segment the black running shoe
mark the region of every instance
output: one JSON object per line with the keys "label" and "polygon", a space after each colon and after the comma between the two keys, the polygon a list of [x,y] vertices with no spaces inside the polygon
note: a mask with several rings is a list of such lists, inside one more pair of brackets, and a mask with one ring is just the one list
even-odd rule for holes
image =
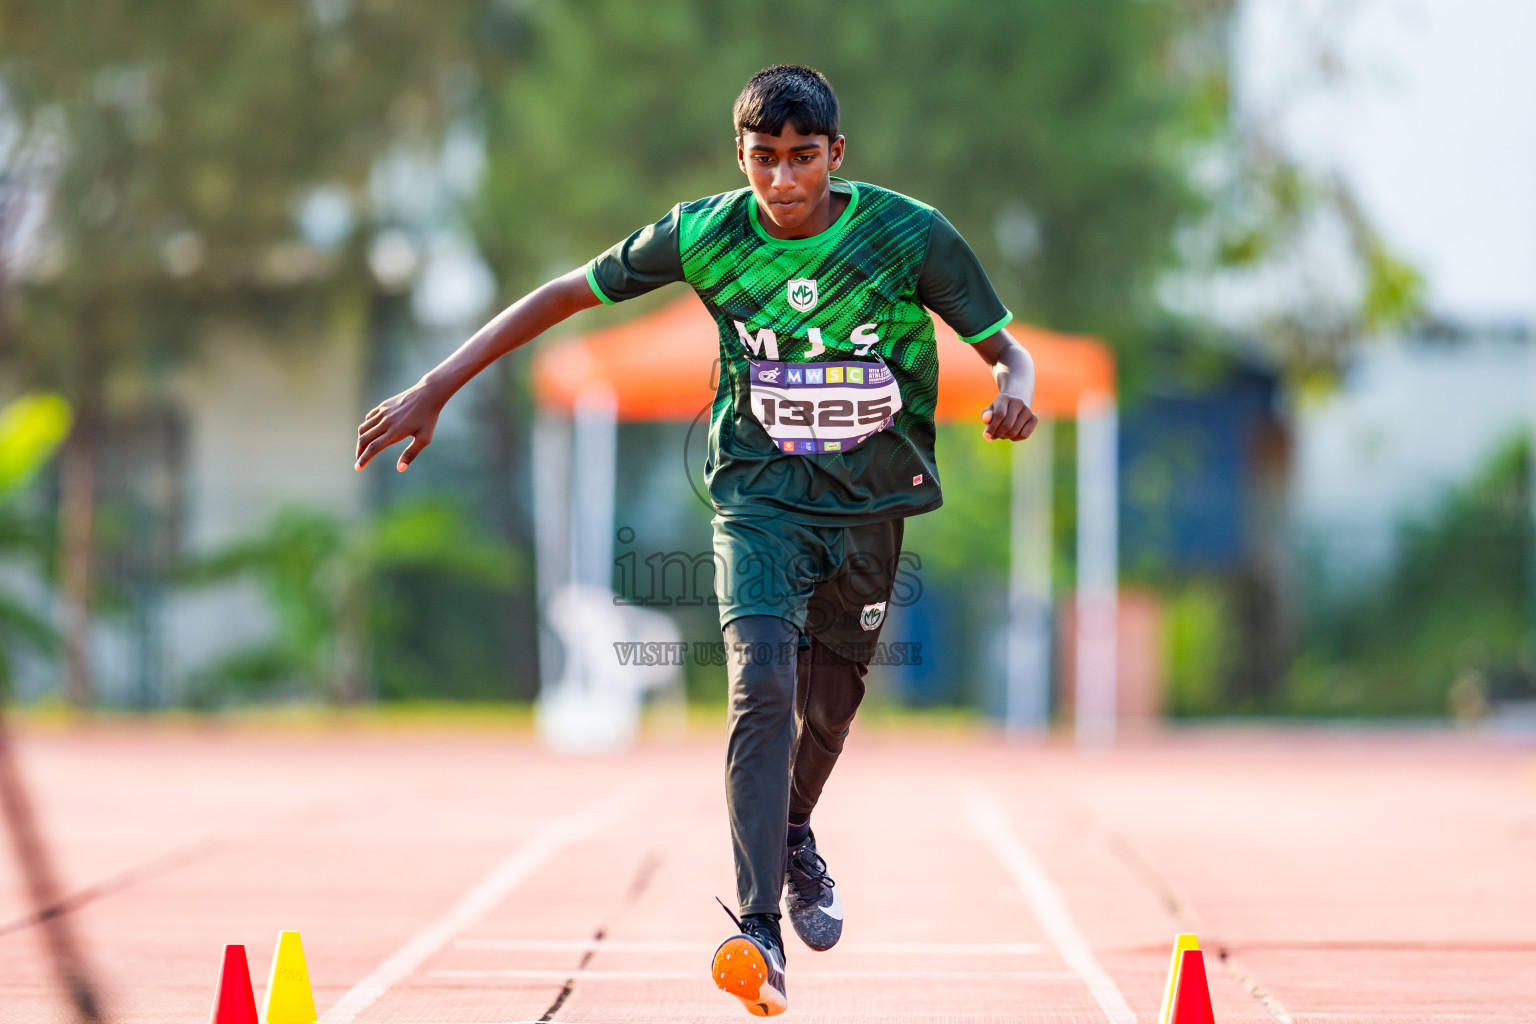
{"label": "black running shoe", "polygon": [[826,863],[816,850],[814,834],[810,832],[804,840],[789,849],[784,907],[796,933],[811,950],[824,951],[836,944],[841,936],[843,921],[842,903],[834,881],[827,873]]}
{"label": "black running shoe", "polygon": [[783,1013],[787,1008],[783,947],[777,917],[766,915],[748,915],[738,921],[740,933],[729,938],[716,950],[712,963],[711,974],[717,986],[723,991],[738,998],[750,1013],[759,1016],[771,1016]]}

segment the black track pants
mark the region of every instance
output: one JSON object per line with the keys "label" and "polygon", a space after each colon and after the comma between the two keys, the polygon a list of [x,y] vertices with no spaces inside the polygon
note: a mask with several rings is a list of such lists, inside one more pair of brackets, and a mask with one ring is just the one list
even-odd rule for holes
{"label": "black track pants", "polygon": [[866,665],[845,659],[812,637],[809,648],[799,648],[799,628],[785,619],[767,615],[749,615],[731,620],[724,629],[729,671],[730,701],[726,785],[741,914],[778,913],[786,869],[786,831],[789,814],[802,818],[813,810],[843,745],[864,692]]}

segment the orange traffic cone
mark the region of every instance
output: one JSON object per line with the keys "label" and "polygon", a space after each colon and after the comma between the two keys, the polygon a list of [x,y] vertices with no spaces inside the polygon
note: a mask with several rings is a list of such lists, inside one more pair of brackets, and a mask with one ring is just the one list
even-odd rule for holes
{"label": "orange traffic cone", "polygon": [[244,945],[226,945],[224,952],[223,963],[211,1017],[211,1024],[258,1024],[252,984]]}
{"label": "orange traffic cone", "polygon": [[1181,953],[1176,988],[1168,1024],[1216,1024],[1210,998],[1202,951],[1198,949],[1187,949]]}

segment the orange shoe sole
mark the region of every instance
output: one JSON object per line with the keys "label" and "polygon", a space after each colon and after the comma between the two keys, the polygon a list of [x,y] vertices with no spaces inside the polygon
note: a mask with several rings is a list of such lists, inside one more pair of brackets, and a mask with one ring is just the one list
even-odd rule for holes
{"label": "orange shoe sole", "polygon": [[717,987],[740,1000],[749,1012],[757,1016],[772,1016],[785,1012],[787,1004],[786,996],[767,983],[768,966],[760,951],[747,939],[738,937],[728,940],[719,947],[714,955],[711,972]]}

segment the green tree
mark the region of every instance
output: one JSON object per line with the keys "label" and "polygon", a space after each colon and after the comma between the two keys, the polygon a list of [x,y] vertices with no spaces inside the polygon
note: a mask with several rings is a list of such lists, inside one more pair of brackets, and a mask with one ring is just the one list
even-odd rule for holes
{"label": "green tree", "polygon": [[[739,187],[730,128],[730,103],[750,73],[772,62],[807,62],[828,74],[839,94],[849,149],[842,173],[898,189],[940,206],[978,251],[1003,296],[1022,318],[1062,330],[1097,334],[1116,346],[1132,389],[1153,347],[1202,358],[1195,343],[1259,332],[1281,364],[1302,375],[1332,366],[1360,338],[1417,315],[1422,282],[1384,243],[1345,184],[1304,173],[1254,125],[1230,116],[1229,0],[1026,0],[981,5],[957,0],[860,0],[832,5],[793,0],[769,6],[661,0],[638,7],[622,0],[573,0],[529,7],[517,66],[488,85],[485,122],[490,160],[477,218],[479,241],[511,299],[551,273],[589,258],[680,200]],[[1358,289],[1325,311],[1306,293],[1241,325],[1204,323],[1202,306],[1169,301],[1169,278],[1198,294],[1212,278],[1302,261],[1321,221],[1337,224]]]}
{"label": "green tree", "polygon": [[[19,504],[19,495],[43,465],[51,459],[69,431],[72,413],[67,403],[58,395],[45,394],[22,397],[0,409],[0,560],[13,561],[36,555],[38,524]],[[0,590],[0,704],[5,700],[12,682],[14,653],[25,648],[51,654],[58,639],[51,625],[28,608],[27,603]]]}
{"label": "green tree", "polygon": [[1493,457],[1476,479],[1451,493],[1438,510],[1400,529],[1400,555],[1389,576],[1361,594],[1314,598],[1305,633],[1305,646],[1288,680],[1288,710],[1317,714],[1383,714],[1437,716],[1445,712],[1454,684],[1485,694],[1504,685],[1528,698],[1532,677],[1529,619],[1531,547],[1530,512],[1531,449],[1528,440],[1519,436]]}
{"label": "green tree", "polygon": [[583,0],[531,9],[523,60],[489,97],[490,170],[480,212],[481,243],[512,294],[556,266],[588,258],[679,200],[737,187],[729,105],[750,73],[771,62],[804,62],[826,71],[839,93],[850,150],[842,172],[908,192],[943,208],[977,248],[1006,296],[1025,316],[1052,325],[1125,339],[1143,314],[1158,273],[1173,261],[1173,230],[1199,207],[1186,168],[1191,145],[1211,139],[1225,124],[1224,54],[1218,51],[1180,62],[1226,6],[1092,0],[1066,5],[1043,0],[981,5],[952,0],[819,4],[795,0],[769,7],[666,0],[640,7],[617,0]]}
{"label": "green tree", "polygon": [[182,582],[194,586],[246,578],[262,587],[277,621],[273,638],[227,655],[201,671],[193,682],[192,702],[206,705],[225,698],[287,692],[352,704],[369,696],[369,661],[375,627],[394,618],[385,581],[389,574],[402,571],[476,584],[491,590],[506,590],[521,573],[519,556],[500,540],[481,533],[460,509],[442,502],[403,502],[362,524],[348,524],[320,511],[294,509],[278,515],[265,532],[185,567]]}
{"label": "green tree", "polygon": [[[346,306],[366,308],[373,285],[367,274],[365,233],[356,230],[371,168],[390,146],[437,131],[455,100],[444,73],[471,64],[477,3],[463,0],[423,5],[376,0],[315,0],[311,3],[195,0],[147,5],[122,0],[9,0],[0,7],[0,229],[7,273],[0,290],[7,299],[0,353],[24,381],[62,391],[78,413],[61,470],[61,585],[64,602],[68,696],[80,705],[92,699],[92,674],[87,653],[96,570],[98,467],[113,417],[152,399],[167,370],[218,323],[242,322],[282,336],[314,337]],[[298,226],[317,211],[327,223],[305,235]],[[41,229],[24,230],[39,211],[46,215]]]}

